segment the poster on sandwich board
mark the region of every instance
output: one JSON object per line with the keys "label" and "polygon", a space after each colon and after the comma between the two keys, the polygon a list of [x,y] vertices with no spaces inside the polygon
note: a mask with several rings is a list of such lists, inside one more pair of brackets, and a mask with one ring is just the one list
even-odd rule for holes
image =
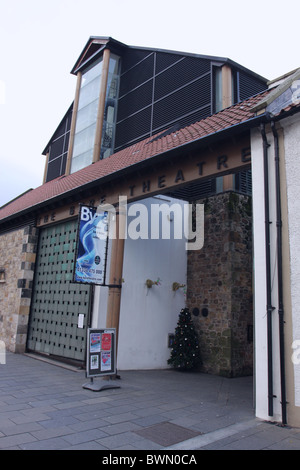
{"label": "poster on sandwich board", "polygon": [[115,340],[115,328],[103,329],[88,328],[87,349],[86,377],[93,377],[116,374]]}

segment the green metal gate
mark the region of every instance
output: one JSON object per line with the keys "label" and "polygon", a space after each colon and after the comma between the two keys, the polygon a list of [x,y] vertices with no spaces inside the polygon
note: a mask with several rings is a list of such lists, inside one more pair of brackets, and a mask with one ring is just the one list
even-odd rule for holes
{"label": "green metal gate", "polygon": [[74,259],[75,255],[77,231],[77,221],[70,221],[65,223],[41,229],[38,248],[30,316],[27,343],[28,350],[80,361],[85,361],[86,330],[90,299],[90,286],[72,283]]}

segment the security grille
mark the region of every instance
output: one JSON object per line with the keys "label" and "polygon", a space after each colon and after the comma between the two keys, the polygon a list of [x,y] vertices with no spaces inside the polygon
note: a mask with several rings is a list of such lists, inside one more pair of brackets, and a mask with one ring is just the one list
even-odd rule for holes
{"label": "security grille", "polygon": [[249,170],[245,170],[240,172],[235,175],[235,190],[243,194],[251,196],[252,194],[252,174],[251,169]]}
{"label": "security grille", "polygon": [[254,95],[263,91],[267,88],[266,83],[252,77],[245,73],[239,71],[238,76],[238,101],[241,101],[246,99],[250,96]]}
{"label": "security grille", "polygon": [[[88,285],[72,283],[74,253],[75,254],[77,225],[77,221],[71,221],[66,223],[42,229],[40,234],[33,293],[27,343],[28,349],[37,352],[80,361],[85,360],[86,329],[90,298],[90,289]],[[78,324],[83,319],[83,325]]]}
{"label": "security grille", "polygon": [[211,85],[211,64],[209,59],[205,58],[186,57],[182,55],[157,52],[151,52],[146,57],[136,56],[137,62],[127,62],[128,57],[123,57],[120,84],[116,130],[115,151],[117,151],[165,129],[178,122],[183,126],[204,118],[211,114],[211,102],[212,98]]}
{"label": "security grille", "polygon": [[73,104],[69,109],[55,133],[52,138],[48,148],[49,154],[49,160],[47,169],[46,182],[50,181],[64,174],[66,164],[69,141],[71,121],[72,120]]}

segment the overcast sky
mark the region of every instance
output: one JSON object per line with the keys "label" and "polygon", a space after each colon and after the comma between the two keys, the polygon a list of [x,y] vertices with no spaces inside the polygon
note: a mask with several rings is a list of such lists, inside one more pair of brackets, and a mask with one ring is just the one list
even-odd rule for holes
{"label": "overcast sky", "polygon": [[0,206],[27,190],[42,185],[45,159],[42,152],[63,116],[74,98],[76,78],[69,73],[90,36],[108,36],[130,45],[167,49],[229,58],[269,79],[273,79],[300,66],[298,25],[300,9],[300,0],[253,0],[249,2],[216,0],[212,1],[190,0],[76,0],[0,0]]}

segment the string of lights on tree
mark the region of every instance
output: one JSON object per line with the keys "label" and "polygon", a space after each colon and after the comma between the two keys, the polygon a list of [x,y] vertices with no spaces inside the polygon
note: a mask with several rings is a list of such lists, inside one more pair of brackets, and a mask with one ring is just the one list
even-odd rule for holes
{"label": "string of lights on tree", "polygon": [[170,357],[167,363],[175,368],[183,370],[195,369],[200,362],[200,354],[198,337],[188,308],[183,308],[180,313],[175,333],[173,345]]}

